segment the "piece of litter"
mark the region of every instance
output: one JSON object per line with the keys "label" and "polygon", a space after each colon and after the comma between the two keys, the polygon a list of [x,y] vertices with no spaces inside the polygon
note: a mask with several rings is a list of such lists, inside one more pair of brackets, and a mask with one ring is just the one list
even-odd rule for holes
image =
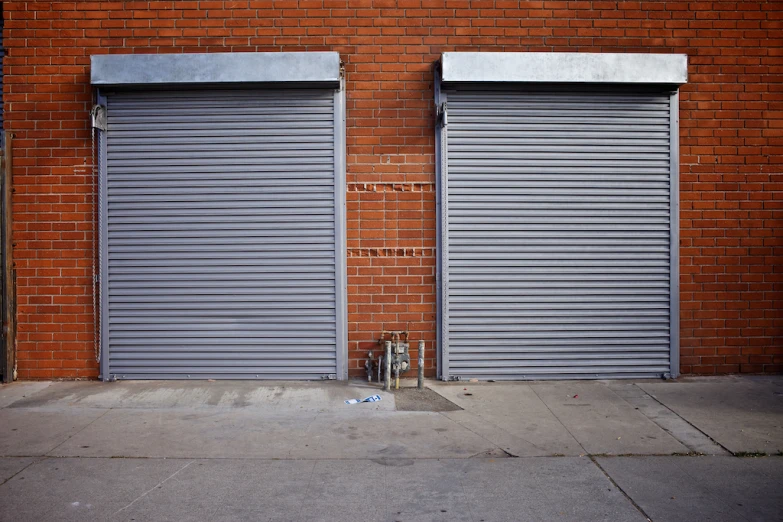
{"label": "piece of litter", "polygon": [[344,402],[349,405],[350,405],[367,402],[374,402],[381,401],[381,396],[376,394],[376,395],[371,396],[364,399],[353,399],[345,400]]}
{"label": "piece of litter", "polygon": [[621,438],[622,437],[617,437],[617,440],[620,440]]}
{"label": "piece of litter", "polygon": [[467,390],[467,388],[464,388],[464,390]]}
{"label": "piece of litter", "polygon": [[472,378],[468,381],[472,383],[477,383],[479,382],[478,379],[474,378]]}
{"label": "piece of litter", "polygon": [[574,398],[578,398],[578,394],[577,394],[572,397]]}

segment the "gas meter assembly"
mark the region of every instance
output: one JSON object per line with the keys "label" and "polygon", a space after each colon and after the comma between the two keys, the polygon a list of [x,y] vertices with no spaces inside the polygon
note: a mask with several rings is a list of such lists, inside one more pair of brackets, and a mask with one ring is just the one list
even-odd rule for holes
{"label": "gas meter assembly", "polygon": [[[391,374],[394,373],[395,389],[399,389],[400,373],[406,372],[411,368],[408,335],[408,331],[384,331],[378,341],[378,345],[384,345],[385,351],[378,357],[377,366],[377,382],[384,382],[384,389],[389,390],[391,386]],[[419,341],[419,379],[418,388],[423,389],[423,361],[424,341]],[[371,351],[365,364],[368,382],[372,382],[374,366],[373,352]],[[383,381],[381,379],[382,370],[384,375]]]}

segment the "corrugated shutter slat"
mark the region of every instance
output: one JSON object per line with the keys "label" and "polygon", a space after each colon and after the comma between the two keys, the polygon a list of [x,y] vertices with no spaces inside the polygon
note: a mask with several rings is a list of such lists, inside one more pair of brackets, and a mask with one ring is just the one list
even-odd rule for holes
{"label": "corrugated shutter slat", "polygon": [[494,379],[653,377],[670,371],[670,102],[668,94],[601,92],[541,92],[466,88],[447,90],[448,118],[446,148],[448,261],[445,293],[448,373],[450,377]]}
{"label": "corrugated shutter slat", "polygon": [[167,91],[124,92],[108,95],[107,171],[108,333],[109,373],[122,378],[233,378],[318,379],[336,372],[336,316],[334,91],[301,89],[297,90]]}

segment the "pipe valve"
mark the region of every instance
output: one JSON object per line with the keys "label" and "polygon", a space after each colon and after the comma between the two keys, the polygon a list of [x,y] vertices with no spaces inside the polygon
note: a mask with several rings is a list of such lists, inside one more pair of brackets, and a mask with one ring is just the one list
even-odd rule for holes
{"label": "pipe valve", "polygon": [[[408,337],[408,332],[402,331],[394,331],[386,332],[385,330],[377,343],[385,345],[385,354],[380,356],[378,365],[380,381],[380,368],[385,367],[385,389],[390,390],[391,372],[394,372],[395,380],[395,389],[399,389],[399,377],[400,373],[410,370],[410,361]],[[390,340],[384,340],[388,333]],[[370,368],[367,375],[371,374],[372,370]],[[371,368],[371,362],[368,362]],[[405,341],[401,341],[404,337]]]}

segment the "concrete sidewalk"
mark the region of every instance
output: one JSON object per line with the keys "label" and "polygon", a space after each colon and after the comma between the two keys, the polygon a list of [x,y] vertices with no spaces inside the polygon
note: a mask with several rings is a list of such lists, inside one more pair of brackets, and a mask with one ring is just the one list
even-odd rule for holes
{"label": "concrete sidewalk", "polygon": [[[412,389],[390,394],[364,383],[173,382],[86,382],[18,383],[0,388],[0,520],[79,520],[98,517],[125,520],[486,520],[783,520],[783,448],[783,377],[726,377],[661,381],[619,381],[520,383],[427,383],[431,391],[423,395]],[[346,405],[343,400],[376,394],[383,396],[381,402]]]}

